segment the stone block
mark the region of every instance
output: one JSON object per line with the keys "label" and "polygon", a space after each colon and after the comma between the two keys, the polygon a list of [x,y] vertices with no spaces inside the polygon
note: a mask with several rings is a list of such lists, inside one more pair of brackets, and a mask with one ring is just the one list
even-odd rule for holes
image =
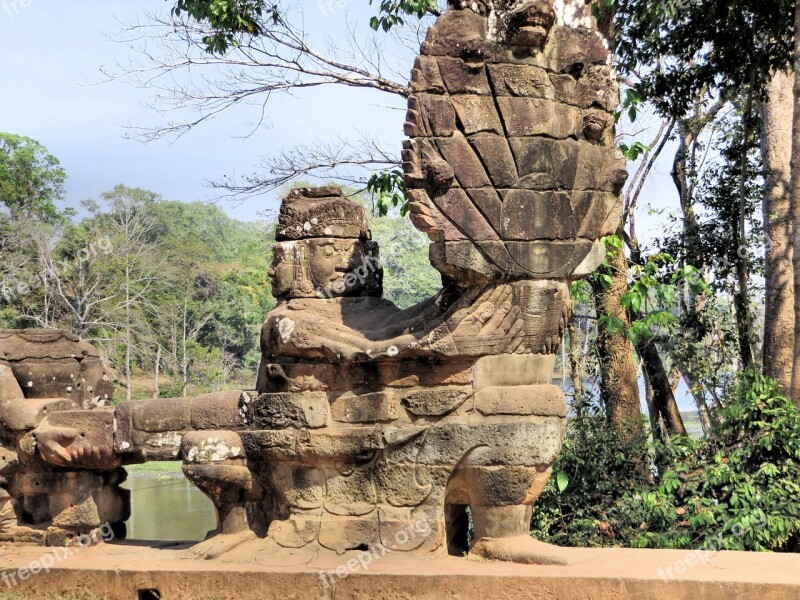
{"label": "stone block", "polygon": [[4,428],[10,431],[29,431],[37,427],[46,416],[54,412],[76,409],[80,408],[73,400],[61,398],[39,398],[35,399],[24,399],[11,401],[7,400],[0,400],[0,422]]}
{"label": "stone block", "polygon": [[191,428],[198,430],[211,430],[231,428],[240,428],[248,425],[247,416],[251,402],[250,395],[242,391],[230,391],[204,394],[191,398]]}
{"label": "stone block", "polygon": [[403,361],[380,363],[377,367],[380,385],[399,388],[419,386],[469,385],[472,381],[472,360],[461,360],[440,361],[425,359],[420,359],[413,361]]}
{"label": "stone block", "polygon": [[36,441],[36,445],[42,457],[51,465],[59,467],[71,467],[101,469],[114,469],[120,466],[122,460],[114,452],[114,409],[98,409],[91,411],[77,410],[54,412],[45,418],[31,435]]}
{"label": "stone block", "polygon": [[443,94],[447,91],[439,70],[437,59],[433,57],[425,56],[419,56],[415,61],[411,76],[411,88],[414,93],[425,92],[437,94]]}
{"label": "stone block", "polygon": [[413,464],[403,465],[393,464],[389,465],[384,462],[379,462],[374,469],[373,476],[378,502],[383,505],[389,505],[397,507],[414,507],[422,505],[431,494],[434,487],[443,489],[450,474],[450,468],[426,467],[419,467]]}
{"label": "stone block", "polygon": [[385,548],[398,552],[407,552],[416,551],[420,553],[430,553],[444,545],[445,531],[441,510],[381,507],[379,515],[380,533],[380,540]]}
{"label": "stone block", "polygon": [[493,86],[497,96],[512,96],[547,99],[551,100],[556,99],[556,91],[545,69],[531,65],[511,64],[493,64],[488,67]]}
{"label": "stone block", "polygon": [[580,110],[574,107],[546,100],[534,98],[506,97],[498,97],[497,100],[505,126],[509,136],[538,136],[542,135],[557,139],[576,138],[583,132],[583,116]]}
{"label": "stone block", "polygon": [[458,181],[463,188],[473,188],[490,187],[491,183],[483,166],[464,135],[458,134],[448,138],[441,138],[436,140],[436,144],[445,160],[453,170]]}
{"label": "stone block", "polygon": [[[492,227],[495,232],[502,232],[502,202],[498,193],[495,189],[491,188],[467,189],[466,191],[473,203],[480,211]],[[445,241],[436,239],[432,241]]]}
{"label": "stone block", "polygon": [[472,394],[470,388],[444,387],[442,388],[430,388],[417,390],[403,396],[401,400],[402,406],[413,415],[420,417],[441,417],[453,412],[463,405]]}
{"label": "stone block", "polygon": [[516,187],[538,190],[561,189],[572,189],[574,185],[580,150],[579,142],[571,140],[556,140],[540,137],[514,137],[509,139],[509,143],[516,160],[519,175],[521,179]]}
{"label": "stone block", "polygon": [[406,135],[417,137],[431,136],[438,137],[450,137],[456,129],[456,114],[453,108],[453,104],[445,97],[432,94],[417,94],[409,98],[408,105],[408,114],[406,118],[406,123],[411,125],[411,130],[406,129]]}
{"label": "stone block", "polygon": [[[499,235],[475,206],[465,191],[458,188],[452,188],[446,192],[432,196],[433,202],[441,212],[472,240],[499,240]],[[446,233],[444,238],[449,241]]]}
{"label": "stone block", "polygon": [[351,423],[375,423],[392,421],[399,418],[392,394],[385,392],[377,392],[369,394],[360,395],[349,393],[340,394],[336,393],[329,394],[333,419],[340,422]]}
{"label": "stone block", "polygon": [[561,448],[565,423],[565,419],[558,417],[528,417],[522,421],[518,418],[502,424],[469,425],[461,423],[441,423],[428,427],[418,444],[407,444],[393,448],[386,454],[389,464],[412,464],[437,466],[455,465],[462,461],[472,466],[535,466],[552,464]]}
{"label": "stone block", "polygon": [[572,195],[572,204],[577,218],[582,220],[581,225],[577,233],[578,237],[593,239],[598,239],[604,235],[609,235],[605,226],[610,221],[615,223],[614,232],[622,218],[622,200],[620,196],[607,192],[594,192],[590,191],[580,192],[575,191]]}
{"label": "stone block", "polygon": [[588,240],[577,240],[568,242],[548,241],[526,242],[496,242],[488,241],[435,243],[431,245],[430,254],[432,264],[443,273],[453,279],[476,285],[506,277],[558,279],[568,277],[592,251],[593,243]]}
{"label": "stone block", "polygon": [[503,124],[497,112],[494,99],[490,96],[469,96],[465,95],[450,98],[461,127],[461,131],[467,135],[471,135],[479,133],[489,133],[497,135],[504,135]]}
{"label": "stone block", "polygon": [[317,540],[319,535],[322,517],[321,511],[309,511],[311,512],[294,513],[287,518],[273,521],[269,526],[268,537],[284,548],[301,548]]}
{"label": "stone block", "polygon": [[292,460],[297,457],[297,431],[293,430],[278,430],[242,431],[240,435],[247,456],[260,457],[265,461],[283,461]]}
{"label": "stone block", "polygon": [[322,507],[327,493],[327,477],[323,467],[307,464],[276,462],[268,466],[269,489],[276,491],[280,497],[284,499],[288,506],[294,509],[310,510]]}
{"label": "stone block", "polygon": [[24,400],[25,397],[19,384],[10,367],[0,364],[0,403],[7,405],[12,402]]}
{"label": "stone block", "polygon": [[261,429],[281,429],[290,428],[299,429],[310,428],[315,429],[325,427],[330,423],[330,408],[327,396],[324,392],[309,392],[298,394],[289,393],[275,394],[263,394],[254,401],[254,427]]}
{"label": "stone block", "polygon": [[547,240],[570,240],[576,237],[578,227],[569,194],[565,192],[539,191],[515,189],[509,191],[502,205],[503,225],[502,232],[504,240],[524,241]]}
{"label": "stone block", "polygon": [[12,363],[11,368],[26,398],[66,398],[78,403],[82,402],[83,395],[80,363],[74,358],[28,358],[23,361]]}
{"label": "stone block", "polygon": [[481,133],[469,137],[470,143],[486,168],[494,186],[498,188],[509,188],[514,186],[518,180],[518,176],[515,162],[506,138],[502,135],[486,133]]}
{"label": "stone block", "polygon": [[485,416],[496,415],[529,415],[566,417],[568,411],[563,392],[556,385],[522,385],[518,386],[487,387],[475,392],[475,409]]}
{"label": "stone block", "polygon": [[194,464],[201,464],[216,463],[245,456],[243,444],[239,434],[233,431],[192,431],[183,436],[181,443],[181,455],[185,463]]}
{"label": "stone block", "polygon": [[320,525],[319,532],[319,543],[324,547],[342,554],[349,550],[362,550],[376,546],[380,539],[378,525],[378,512],[376,508],[371,515],[355,517],[325,515]]}
{"label": "stone block", "polygon": [[498,386],[525,386],[550,384],[552,381],[556,358],[555,354],[547,355],[528,354],[524,355],[507,355],[484,356],[475,363],[473,383],[475,390],[481,390]]}
{"label": "stone block", "polygon": [[546,467],[504,466],[483,466],[479,467],[465,466],[459,468],[459,476],[465,481],[471,504],[484,507],[501,506],[530,505],[539,497],[551,475],[551,469]]}
{"label": "stone block", "polygon": [[301,461],[310,460],[331,460],[340,461],[344,463],[359,464],[370,462],[383,447],[380,429],[376,427],[350,428],[318,430],[302,430],[298,433],[297,444],[298,457]]}
{"label": "stone block", "polygon": [[457,58],[439,57],[438,62],[441,77],[450,95],[463,94],[468,94],[489,96],[491,92],[486,71],[482,63],[469,63]]}
{"label": "stone block", "polygon": [[449,56],[472,59],[485,57],[487,50],[487,44],[486,40],[487,24],[486,19],[469,10],[454,10],[445,12],[437,21],[435,27],[430,28],[426,39],[422,46],[422,54],[433,56]]}
{"label": "stone block", "polygon": [[587,142],[580,142],[578,158],[573,190],[594,190],[612,193],[616,195],[620,194],[628,176],[625,158],[618,152],[611,152],[608,148],[591,144]]}
{"label": "stone block", "polygon": [[136,402],[132,404],[132,427],[141,432],[152,433],[181,431],[191,428],[191,411],[192,405],[191,400],[184,398],[170,398],[151,401]]}
{"label": "stone block", "polygon": [[70,494],[71,502],[65,506],[63,502],[59,502],[58,494],[51,495],[51,507],[50,511],[53,516],[53,526],[72,531],[79,531],[90,530],[103,524],[100,518],[97,506],[91,495],[87,493],[84,498],[76,502]]}
{"label": "stone block", "polygon": [[374,512],[377,504],[377,494],[371,465],[364,465],[348,471],[342,472],[333,467],[326,467],[325,470],[327,491],[324,504],[325,511],[330,514],[346,516],[363,516]]}
{"label": "stone block", "polygon": [[547,60],[549,60],[553,71],[560,73],[568,73],[574,76],[582,75],[590,65],[606,65],[609,59],[609,51],[604,45],[601,37],[592,29],[555,26],[551,32],[550,41],[546,49]]}

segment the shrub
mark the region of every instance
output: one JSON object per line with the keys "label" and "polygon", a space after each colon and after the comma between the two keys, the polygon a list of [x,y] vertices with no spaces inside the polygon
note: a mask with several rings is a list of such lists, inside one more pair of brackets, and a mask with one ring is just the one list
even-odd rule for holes
{"label": "shrub", "polygon": [[[696,441],[683,437],[674,437],[669,445],[644,451],[643,447],[625,442],[608,430],[601,415],[570,423],[566,445],[555,466],[555,476],[534,508],[532,535],[551,543],[573,546],[625,545],[632,547],[746,550],[800,552],[800,412],[780,391],[776,382],[752,370],[741,374],[717,417],[718,425],[706,441]],[[653,479],[642,465],[652,466]]]}

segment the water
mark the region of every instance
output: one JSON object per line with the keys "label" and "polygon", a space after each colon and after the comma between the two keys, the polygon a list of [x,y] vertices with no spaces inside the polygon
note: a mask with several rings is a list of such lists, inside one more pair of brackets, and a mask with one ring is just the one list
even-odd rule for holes
{"label": "water", "polygon": [[127,539],[132,540],[175,541],[199,541],[204,539],[209,531],[216,526],[215,510],[209,499],[186,479],[180,471],[159,473],[138,473],[134,470],[122,487],[131,490],[132,515],[127,522]]}

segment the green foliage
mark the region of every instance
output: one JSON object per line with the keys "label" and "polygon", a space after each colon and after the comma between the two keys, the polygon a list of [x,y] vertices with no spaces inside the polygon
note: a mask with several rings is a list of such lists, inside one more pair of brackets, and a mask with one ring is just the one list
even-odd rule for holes
{"label": "green foliage", "polygon": [[764,0],[756,3],[746,0],[696,0],[689,2],[642,2],[638,0],[615,0],[616,52],[622,74],[642,78],[636,89],[643,99],[653,101],[662,113],[681,117],[687,114],[696,98],[708,95],[718,98],[735,94],[745,87],[753,85],[758,94],[763,89],[771,74],[792,64],[793,32],[789,24],[793,22],[794,3],[787,0]]}
{"label": "green foliage", "polygon": [[171,14],[179,18],[184,13],[200,23],[206,23],[215,31],[202,39],[208,53],[223,56],[230,48],[239,46],[243,36],[258,36],[264,34],[264,25],[261,18],[266,15],[271,20],[273,25],[278,25],[281,21],[281,11],[278,4],[269,4],[264,0],[177,0]]}
{"label": "green foliage", "polygon": [[534,536],[550,543],[567,546],[600,546],[615,545],[632,538],[642,523],[643,514],[631,513],[623,503],[627,497],[648,489],[648,478],[643,466],[646,447],[629,444],[608,427],[604,415],[596,410],[588,416],[570,421],[564,446],[554,467],[554,476],[535,505],[532,530]]}
{"label": "green foliage", "polygon": [[429,240],[425,235],[417,231],[406,218],[400,217],[396,216],[373,217],[370,224],[374,239],[380,243],[381,259],[384,270],[384,297],[402,308],[407,308],[433,297],[441,288],[441,275],[430,265],[429,254]]}
{"label": "green foliage", "polygon": [[649,151],[651,149],[642,143],[637,141],[630,146],[624,143],[619,143],[619,149],[628,160],[635,161],[643,154]]}
{"label": "green foliage", "polygon": [[669,447],[667,468],[656,489],[641,496],[648,515],[645,529],[631,540],[633,545],[679,548],[712,547],[716,549],[743,550],[800,551],[800,506],[797,501],[800,491],[800,411],[779,392],[777,382],[751,370],[741,374],[724,409],[714,434],[706,442],[676,441]]}
{"label": "green foliage", "polygon": [[[379,14],[371,18],[370,25],[374,31],[381,29],[386,32],[396,25],[403,25],[405,22],[402,15],[412,16],[418,18],[423,18],[430,12],[438,13],[438,3],[434,0],[402,0],[398,1],[390,0],[382,0],[380,3]],[[370,0],[370,4],[373,4],[374,0]]]}
{"label": "green foliage", "polygon": [[61,215],[56,203],[63,200],[66,175],[57,158],[50,154],[45,147],[33,139],[13,134],[0,132],[0,203],[13,218],[34,219],[51,222],[58,220]]}
{"label": "green foliage", "polygon": [[[775,381],[751,370],[741,374],[715,421],[719,423],[708,439],[701,441],[676,436],[668,445],[648,449],[623,441],[608,429],[601,414],[569,422],[566,444],[555,465],[554,476],[536,505],[531,533],[544,541],[571,546],[601,546],[616,545],[657,548],[800,551],[800,505],[796,502],[800,491],[800,411],[780,393]],[[649,456],[658,458],[661,477],[651,482],[650,471],[642,468]]]}
{"label": "green foliage", "polygon": [[401,216],[407,216],[409,208],[408,188],[402,171],[395,169],[374,174],[367,183],[367,190],[373,197],[376,201],[377,212],[379,216],[385,216],[389,213],[390,207],[399,207]]}
{"label": "green foliage", "polygon": [[[635,345],[639,341],[674,334],[680,324],[677,312],[678,299],[683,285],[697,295],[711,290],[696,268],[690,265],[679,266],[673,256],[665,252],[660,252],[642,258],[640,264],[630,264],[627,274],[629,287],[620,299],[621,306],[626,309],[630,323],[629,329],[620,318],[605,314],[598,315],[598,326],[612,335],[617,333],[627,335]],[[601,288],[607,290],[615,283],[607,259],[600,270],[592,276]],[[602,239],[606,247],[607,257],[623,251],[623,240],[618,236],[608,236]]]}

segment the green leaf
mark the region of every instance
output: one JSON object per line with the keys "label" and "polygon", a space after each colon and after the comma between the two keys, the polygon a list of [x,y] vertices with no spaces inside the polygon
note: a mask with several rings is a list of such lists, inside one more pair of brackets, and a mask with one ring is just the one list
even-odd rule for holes
{"label": "green leaf", "polygon": [[569,483],[569,479],[567,475],[562,471],[556,471],[556,485],[559,493],[563,493],[567,488]]}

